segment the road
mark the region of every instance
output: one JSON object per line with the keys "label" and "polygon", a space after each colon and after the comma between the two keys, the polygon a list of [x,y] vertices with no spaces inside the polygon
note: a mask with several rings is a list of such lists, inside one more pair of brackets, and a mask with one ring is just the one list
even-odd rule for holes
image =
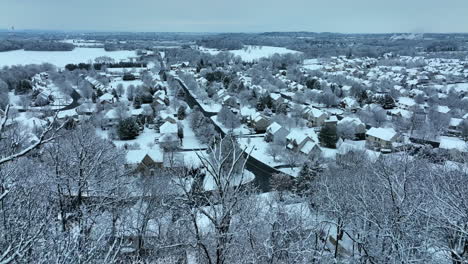
{"label": "road", "polygon": [[[261,161],[249,155],[245,167],[255,175],[255,184],[258,189],[263,192],[266,192],[270,190],[270,186],[269,182],[272,175],[281,172],[267,165]],[[216,114],[212,112],[207,112],[203,109],[195,98],[191,94],[188,89],[180,79],[176,78],[175,79],[181,86],[184,90],[187,104],[192,108],[195,106],[199,107],[201,112],[211,121],[217,131],[223,136],[225,136],[224,132],[216,123],[212,121],[210,117]]]}
{"label": "road", "polygon": [[60,111],[63,111],[73,109],[79,106],[79,100],[81,97],[81,96],[74,88],[73,91],[70,95],[73,100],[72,103],[60,109]]}

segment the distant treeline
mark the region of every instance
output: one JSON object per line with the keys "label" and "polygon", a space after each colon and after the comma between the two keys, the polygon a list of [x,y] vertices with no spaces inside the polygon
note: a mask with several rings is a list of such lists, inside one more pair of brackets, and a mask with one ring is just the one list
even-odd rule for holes
{"label": "distant treeline", "polygon": [[214,48],[222,50],[235,50],[242,49],[244,45],[243,45],[242,41],[238,39],[234,39],[227,37],[210,37],[210,38],[197,41],[197,45],[209,48]]}
{"label": "distant treeline", "polygon": [[144,62],[119,62],[117,63],[106,63],[108,64],[100,63],[96,63],[92,64],[86,63],[72,64],[68,64],[64,67],[68,70],[71,71],[78,69],[83,70],[83,69],[88,70],[92,69],[92,67],[96,70],[101,70],[104,65],[108,68],[125,68],[142,67],[146,67],[148,63]]}
{"label": "distant treeline", "polygon": [[105,43],[103,48],[107,51],[130,50],[146,49],[151,50],[153,45],[149,42],[126,42],[124,43]]}
{"label": "distant treeline", "polygon": [[55,41],[37,40],[14,40],[4,39],[0,41],[0,52],[5,51],[9,51],[22,49],[30,51],[71,51],[76,47],[72,44]]}

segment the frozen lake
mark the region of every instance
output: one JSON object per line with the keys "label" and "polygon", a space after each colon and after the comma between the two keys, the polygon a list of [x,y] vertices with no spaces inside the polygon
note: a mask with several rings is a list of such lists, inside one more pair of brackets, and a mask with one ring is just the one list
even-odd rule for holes
{"label": "frozen lake", "polygon": [[0,52],[0,67],[6,66],[17,65],[33,64],[50,63],[55,65],[58,67],[63,67],[67,64],[72,63],[86,63],[100,56],[107,56],[119,61],[136,55],[135,51],[116,51],[108,52],[101,48],[76,48],[72,51],[31,51],[19,50],[4,52]]}

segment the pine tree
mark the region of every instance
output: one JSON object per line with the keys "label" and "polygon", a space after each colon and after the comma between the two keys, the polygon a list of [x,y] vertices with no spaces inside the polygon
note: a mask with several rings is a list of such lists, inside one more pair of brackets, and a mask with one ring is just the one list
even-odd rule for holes
{"label": "pine tree", "polygon": [[183,105],[179,107],[178,110],[177,115],[179,120],[184,120],[186,116],[186,107]]}
{"label": "pine tree", "polygon": [[321,129],[319,135],[319,140],[322,145],[329,148],[336,148],[336,143],[338,140],[337,131],[336,126],[332,125],[324,125]]}
{"label": "pine tree", "polygon": [[120,139],[123,140],[130,140],[136,138],[137,135],[138,137],[139,131],[139,127],[135,119],[133,118],[127,118],[120,121],[117,128],[117,133]]}

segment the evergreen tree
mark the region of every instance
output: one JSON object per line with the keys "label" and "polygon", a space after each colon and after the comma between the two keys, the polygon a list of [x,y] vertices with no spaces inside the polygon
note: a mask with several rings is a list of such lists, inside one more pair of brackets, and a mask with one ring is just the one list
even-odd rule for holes
{"label": "evergreen tree", "polygon": [[177,115],[179,120],[184,120],[186,116],[186,107],[183,105],[179,107],[177,113]]}
{"label": "evergreen tree", "polygon": [[332,125],[324,125],[321,129],[319,135],[319,140],[322,145],[329,148],[336,148],[336,142],[338,141],[337,132],[336,126]]}
{"label": "evergreen tree", "polygon": [[32,91],[32,86],[30,81],[26,80],[22,80],[18,82],[15,88],[15,94],[26,94]]}
{"label": "evergreen tree", "polygon": [[135,119],[133,118],[127,118],[120,121],[117,128],[117,133],[120,139],[123,140],[130,140],[136,138],[137,135],[138,137],[139,131],[139,127]]}

